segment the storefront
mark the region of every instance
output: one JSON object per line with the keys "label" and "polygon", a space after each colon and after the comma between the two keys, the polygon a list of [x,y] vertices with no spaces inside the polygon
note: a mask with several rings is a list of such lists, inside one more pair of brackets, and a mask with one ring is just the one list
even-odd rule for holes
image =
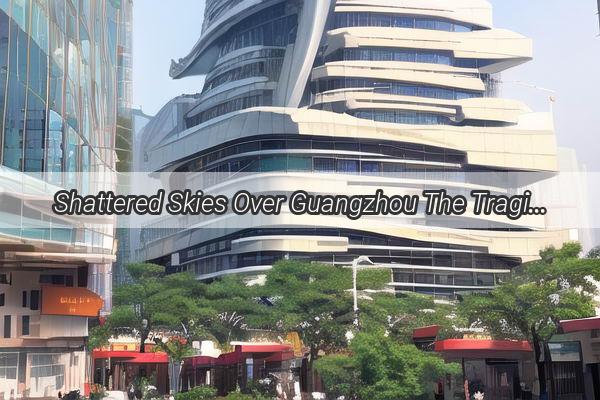
{"label": "storefront", "polygon": [[157,388],[158,393],[162,395],[168,393],[169,384],[168,371],[168,357],[165,353],[159,352],[150,352],[140,353],[137,349],[133,351],[103,350],[93,350],[93,383],[102,385],[109,390],[127,391],[130,385],[140,378],[148,379],[149,383]]}
{"label": "storefront", "polygon": [[600,400],[600,317],[571,320],[560,321],[560,329],[562,333],[553,336],[549,344],[550,355],[552,359],[551,367],[551,382],[553,386],[555,396],[557,400],[565,399]]}
{"label": "storefront", "polygon": [[434,351],[442,355],[445,361],[459,363],[463,372],[457,376],[449,376],[435,388],[436,399],[452,400],[459,398],[471,398],[478,392],[484,393],[486,400],[527,400],[532,398],[533,385],[535,380],[535,370],[534,355],[531,347],[527,341],[492,340],[482,335],[470,334],[461,339],[436,340],[441,327],[434,325],[413,330],[413,342],[419,348],[425,351]]}
{"label": "storefront", "polygon": [[51,397],[56,396],[58,392],[64,392],[75,389],[83,389],[85,378],[85,352],[82,345],[74,348],[58,347],[36,347],[4,349],[0,352],[0,400],[6,400],[21,397]]}
{"label": "storefront", "polygon": [[19,398],[56,397],[59,392],[65,393],[72,390],[80,390],[84,392],[86,380],[86,362],[88,354],[85,348],[85,340],[88,335],[88,318],[97,317],[103,306],[102,298],[87,288],[87,268],[73,268],[46,269],[42,271],[32,270],[11,270],[7,272],[0,271],[0,376],[0,400]]}
{"label": "storefront", "polygon": [[299,393],[299,371],[301,362],[296,359],[292,345],[282,344],[264,344],[254,343],[236,345],[233,352],[222,354],[218,357],[195,356],[185,359],[183,370],[183,390],[202,385],[210,385],[216,387],[220,395],[225,395],[238,387],[245,388],[250,381],[272,377],[277,379],[282,385],[287,386],[286,390],[294,390]]}
{"label": "storefront", "polygon": [[478,392],[485,394],[485,400],[524,400],[532,398],[532,390],[535,377],[535,367],[532,349],[528,342],[520,341],[507,341],[483,339],[450,339],[435,342],[434,350],[441,354],[447,362],[456,362],[462,366],[462,377],[458,379],[448,379],[444,386],[444,399],[454,399],[456,392],[466,390],[471,397]]}

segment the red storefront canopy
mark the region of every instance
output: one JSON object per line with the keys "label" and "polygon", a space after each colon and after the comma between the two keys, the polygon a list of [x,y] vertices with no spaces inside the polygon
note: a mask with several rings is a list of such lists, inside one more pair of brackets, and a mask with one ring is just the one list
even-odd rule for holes
{"label": "red storefront canopy", "polygon": [[434,325],[430,326],[413,329],[413,339],[435,338],[439,332],[439,331],[441,327],[438,325]]}
{"label": "red storefront canopy", "polygon": [[153,352],[143,353],[128,351],[116,351],[94,350],[93,353],[93,359],[106,358],[115,358],[122,359],[129,363],[143,364],[150,363],[168,363],[168,357],[166,353],[162,352]]}
{"label": "red storefront canopy", "polygon": [[236,352],[239,346],[241,353],[271,353],[280,352],[293,351],[292,345],[277,344],[261,345],[257,345],[251,344],[249,345],[240,345],[236,346]]}
{"label": "red storefront canopy", "polygon": [[265,345],[259,344],[245,344],[241,345],[236,345],[233,352],[222,354],[217,358],[205,356],[196,356],[185,359],[185,363],[194,367],[201,366],[209,367],[215,365],[230,365],[240,363],[245,359],[250,357],[263,359],[266,361],[279,361],[288,360],[294,358],[293,347],[289,345],[275,344],[269,344]]}
{"label": "red storefront canopy", "polygon": [[591,330],[600,329],[600,317],[593,317],[589,318],[570,320],[564,320],[559,323],[564,333],[576,332],[583,331]]}
{"label": "red storefront canopy", "polygon": [[435,341],[435,352],[468,351],[502,351],[525,352],[531,352],[532,350],[530,344],[526,341],[491,340],[477,339],[447,339],[449,340]]}

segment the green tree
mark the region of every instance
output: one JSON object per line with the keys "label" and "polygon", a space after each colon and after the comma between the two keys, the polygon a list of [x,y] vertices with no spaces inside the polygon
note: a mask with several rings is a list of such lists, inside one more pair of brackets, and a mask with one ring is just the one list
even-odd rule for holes
{"label": "green tree", "polygon": [[[268,316],[271,320],[267,325],[271,329],[286,333],[291,331],[298,332],[305,346],[309,347],[309,364],[311,371],[313,362],[321,355],[345,351],[351,338],[355,332],[352,294],[352,270],[344,267],[290,260],[277,262],[266,274],[265,285],[256,289],[258,294],[267,298],[273,303]],[[360,327],[361,332],[385,332],[395,340],[410,342],[413,328],[434,324],[441,324],[450,330],[453,321],[449,317],[450,311],[437,306],[432,299],[417,295],[398,297],[387,286],[391,279],[390,269],[366,268],[358,271],[357,287],[359,291]]]}
{"label": "green tree", "polygon": [[242,276],[235,275],[224,277],[209,284],[201,284],[203,295],[197,299],[198,305],[205,315],[205,317],[197,328],[202,328],[209,336],[223,347],[227,347],[232,340],[244,340],[248,339],[249,328],[259,328],[268,327],[271,320],[271,309],[262,304],[256,288],[247,284]]}
{"label": "green tree", "polygon": [[414,345],[404,345],[380,332],[361,333],[351,341],[350,354],[334,354],[323,357],[316,361],[316,368],[322,378],[327,389],[329,398],[334,399],[342,396],[349,400],[428,399],[433,397],[433,384],[447,375],[461,372],[458,364],[446,364],[442,358],[435,354],[418,350]]}
{"label": "green tree", "polygon": [[534,347],[541,393],[547,393],[545,366],[543,362],[539,362],[541,353],[546,353],[544,359],[549,360],[547,342],[557,330],[560,320],[589,317],[595,315],[594,295],[598,291],[592,279],[600,279],[600,259],[578,259],[582,247],[576,243],[567,243],[561,249],[549,248],[540,253],[541,260],[527,263],[517,269],[510,280],[501,284],[487,295],[472,294],[465,297],[458,307],[458,312],[470,322],[485,328],[495,337],[501,339],[515,339],[528,340]]}
{"label": "green tree", "polygon": [[140,353],[145,351],[144,343],[152,331],[158,329],[176,332],[186,331],[202,313],[195,299],[202,295],[203,288],[191,275],[186,273],[166,275],[163,267],[158,265],[145,263],[127,264],[127,270],[133,279],[133,283],[122,285],[113,291],[114,308],[103,326],[95,328],[91,334],[90,342],[97,346],[105,344],[112,335],[118,335],[122,330],[137,333],[140,339]]}
{"label": "green tree", "polygon": [[193,356],[194,352],[188,339],[180,336],[171,336],[167,337],[154,339],[155,343],[154,351],[163,351],[169,356],[169,375],[170,379],[174,379],[175,375],[177,378],[177,382],[172,387],[176,393],[181,390],[182,380],[181,371],[185,357]]}
{"label": "green tree", "polygon": [[[278,262],[266,274],[265,286],[255,288],[258,294],[268,298],[273,303],[270,326],[274,329],[284,332],[294,331],[299,333],[305,345],[310,347],[311,360],[316,358],[320,350],[327,352],[346,347],[346,333],[353,328],[352,281],[352,273],[350,269],[336,266],[298,261],[287,260]],[[390,270],[359,271],[359,288],[382,289],[390,280]]]}
{"label": "green tree", "polygon": [[452,338],[458,335],[455,326],[465,326],[466,322],[461,316],[456,315],[454,304],[436,302],[434,297],[411,293],[406,293],[399,296],[385,293],[374,296],[371,300],[360,303],[361,307],[361,324],[365,330],[373,329],[378,330],[384,328],[389,336],[402,343],[412,343],[413,329],[421,327],[436,325],[440,327],[438,338]]}

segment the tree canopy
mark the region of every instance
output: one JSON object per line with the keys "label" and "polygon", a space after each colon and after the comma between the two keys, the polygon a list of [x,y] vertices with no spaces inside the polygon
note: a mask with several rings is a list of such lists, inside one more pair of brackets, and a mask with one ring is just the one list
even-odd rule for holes
{"label": "tree canopy", "polygon": [[[294,331],[299,333],[305,345],[311,348],[311,357],[317,358],[319,351],[327,353],[347,348],[348,344],[347,333],[355,330],[352,294],[352,270],[346,267],[289,260],[276,262],[271,270],[266,273],[265,285],[256,290],[271,301],[270,326],[282,332]],[[365,331],[377,330],[386,331],[388,335],[397,339],[410,340],[413,328],[434,324],[439,324],[451,330],[452,323],[450,306],[437,306],[432,298],[414,294],[398,297],[387,285],[391,280],[390,269],[367,268],[358,270],[357,287],[359,292],[360,330]]]}
{"label": "tree canopy", "polygon": [[533,340],[537,337],[542,340],[548,340],[557,330],[559,320],[589,317],[595,315],[594,295],[598,292],[592,279],[600,279],[600,260],[577,258],[582,249],[578,243],[567,243],[560,249],[549,248],[541,252],[541,260],[527,263],[517,269],[511,279],[501,284],[489,293],[484,295],[476,294],[467,295],[459,306],[459,312],[471,322],[487,328],[492,335],[499,338]]}
{"label": "tree canopy", "polygon": [[99,347],[105,344],[111,336],[126,332],[136,335],[140,338],[140,351],[144,352],[144,344],[150,332],[184,336],[188,341],[209,339],[224,344],[232,340],[244,340],[248,322],[261,323],[260,315],[269,311],[257,302],[252,294],[252,290],[243,283],[241,277],[227,277],[212,284],[208,284],[197,281],[193,275],[188,273],[166,274],[163,266],[145,263],[127,264],[127,269],[134,282],[114,288],[113,297],[115,306],[104,324],[92,329],[90,336],[90,346]]}
{"label": "tree canopy", "polygon": [[460,372],[459,364],[447,364],[440,356],[433,353],[421,351],[413,345],[402,344],[386,335],[381,332],[361,333],[351,341],[349,354],[336,354],[326,356],[316,361],[316,368],[323,380],[328,392],[328,398],[336,399],[342,396],[349,400],[427,399],[432,397],[432,388],[434,383],[448,374],[455,374]]}
{"label": "tree canopy", "polygon": [[524,264],[515,271],[511,279],[499,285],[487,295],[475,294],[467,295],[458,306],[458,312],[470,323],[484,328],[494,337],[500,339],[516,339],[527,340],[533,345],[537,360],[541,391],[545,391],[545,377],[544,366],[540,359],[540,354],[547,352],[547,341],[557,332],[560,320],[590,317],[595,315],[595,306],[594,297],[598,290],[594,280],[600,279],[600,259],[584,259],[577,257],[581,252],[581,246],[576,243],[567,243],[561,249],[549,248],[540,253],[541,260]]}

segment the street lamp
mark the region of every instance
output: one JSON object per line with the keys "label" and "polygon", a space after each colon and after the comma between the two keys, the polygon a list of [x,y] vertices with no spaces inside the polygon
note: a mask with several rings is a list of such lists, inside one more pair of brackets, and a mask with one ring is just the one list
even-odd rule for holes
{"label": "street lamp", "polygon": [[357,329],[359,325],[359,311],[358,307],[357,284],[357,270],[359,263],[366,263],[371,265],[375,264],[366,256],[359,256],[352,261],[353,286],[353,302],[354,320],[354,324]]}
{"label": "street lamp", "polygon": [[549,93],[550,94],[548,98],[550,107],[550,112],[553,118],[554,116],[554,104],[556,101],[556,97],[557,91],[555,90],[539,86],[525,82],[519,81],[502,81],[502,83],[510,83],[537,90],[543,92]]}

